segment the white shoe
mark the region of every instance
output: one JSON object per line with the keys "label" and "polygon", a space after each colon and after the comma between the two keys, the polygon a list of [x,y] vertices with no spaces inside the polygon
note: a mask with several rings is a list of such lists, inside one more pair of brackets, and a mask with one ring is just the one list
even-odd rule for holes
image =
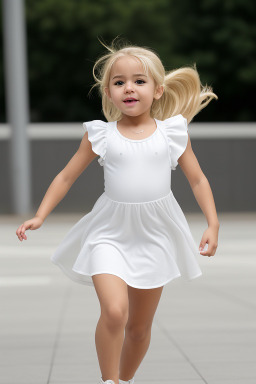
{"label": "white shoe", "polygon": [[119,384],[134,384],[134,376],[133,378],[127,381],[126,381],[119,379]]}
{"label": "white shoe", "polygon": [[115,384],[113,380],[109,380],[103,381],[102,377],[101,376],[99,384]]}

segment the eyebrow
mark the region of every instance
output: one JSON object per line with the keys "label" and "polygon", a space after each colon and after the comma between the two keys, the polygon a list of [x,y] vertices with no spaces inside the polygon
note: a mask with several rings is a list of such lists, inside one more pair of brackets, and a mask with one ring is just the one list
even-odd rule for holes
{"label": "eyebrow", "polygon": [[[112,80],[116,78],[126,77],[123,75],[117,75],[113,77]],[[142,74],[135,74],[132,76],[136,77],[134,76],[141,76],[148,77],[146,75]]]}

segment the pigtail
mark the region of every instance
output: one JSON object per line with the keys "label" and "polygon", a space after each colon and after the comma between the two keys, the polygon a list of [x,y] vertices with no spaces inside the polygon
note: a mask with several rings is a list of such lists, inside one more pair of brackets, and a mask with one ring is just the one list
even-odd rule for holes
{"label": "pigtail", "polygon": [[122,42],[114,44],[115,39],[110,47],[102,43],[108,51],[108,53],[99,58],[94,65],[93,72],[95,83],[91,89],[97,87],[102,100],[102,110],[104,115],[108,121],[112,121],[119,120],[122,116],[121,112],[111,102],[105,93],[104,89],[109,86],[111,68],[115,61],[120,57],[127,55],[135,57],[140,60],[146,73],[149,69],[154,79],[156,86],[163,85],[164,91],[160,99],[154,99],[150,111],[151,116],[160,120],[164,120],[175,115],[182,114],[187,120],[189,124],[193,117],[206,107],[213,98],[218,99],[217,95],[213,93],[212,88],[206,85],[202,85],[196,68],[196,64],[192,67],[183,67],[166,72],[164,67],[157,53],[147,47],[141,47],[130,45]]}
{"label": "pigtail", "polygon": [[161,110],[162,120],[180,114],[187,118],[188,122],[189,123],[197,113],[207,106],[213,98],[218,99],[217,95],[212,92],[212,88],[208,85],[203,86],[200,81],[199,75],[196,69],[196,65],[194,63],[194,68],[188,67],[184,67],[167,72],[166,72],[164,80],[164,92],[162,96],[158,101],[160,104],[157,110]]}

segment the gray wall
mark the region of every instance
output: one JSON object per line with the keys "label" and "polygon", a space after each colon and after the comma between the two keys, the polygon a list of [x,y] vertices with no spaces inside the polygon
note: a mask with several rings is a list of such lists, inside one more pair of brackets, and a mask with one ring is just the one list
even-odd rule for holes
{"label": "gray wall", "polygon": [[[256,186],[254,166],[256,162],[256,137],[253,126],[248,130],[249,125],[242,131],[233,129],[233,138],[223,135],[224,128],[217,133],[214,129],[196,130],[199,124],[192,123],[189,127],[192,147],[201,167],[211,186],[216,206],[217,212],[240,211],[256,211]],[[55,176],[62,170],[78,148],[83,132],[80,124],[69,125],[64,128],[62,124],[58,135],[53,136],[55,131],[51,130],[52,136],[49,140],[46,128],[40,138],[31,134],[32,181],[33,213],[35,213],[48,187]],[[73,185],[68,193],[53,212],[86,212],[91,209],[96,200],[104,190],[104,179],[103,168],[98,164],[97,157]],[[11,192],[9,168],[9,149],[8,130],[3,124],[0,128],[0,167],[1,177],[0,200],[0,213],[12,213],[11,200]],[[176,170],[172,172],[172,190],[184,212],[200,212],[201,210],[195,198],[188,182],[179,165]],[[35,126],[33,132],[39,131]],[[65,132],[69,134],[65,138]]]}

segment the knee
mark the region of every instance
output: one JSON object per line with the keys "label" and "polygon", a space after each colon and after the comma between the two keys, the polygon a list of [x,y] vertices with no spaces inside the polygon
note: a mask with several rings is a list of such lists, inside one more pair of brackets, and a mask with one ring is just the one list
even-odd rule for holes
{"label": "knee", "polygon": [[111,328],[121,327],[125,328],[128,318],[128,309],[124,308],[121,306],[116,305],[112,305],[110,306],[104,310],[102,314],[105,320],[108,327]]}
{"label": "knee", "polygon": [[146,339],[151,332],[151,326],[146,325],[142,325],[138,326],[139,325],[136,325],[132,326],[128,326],[125,331],[127,335],[131,340],[136,341],[142,341]]}

